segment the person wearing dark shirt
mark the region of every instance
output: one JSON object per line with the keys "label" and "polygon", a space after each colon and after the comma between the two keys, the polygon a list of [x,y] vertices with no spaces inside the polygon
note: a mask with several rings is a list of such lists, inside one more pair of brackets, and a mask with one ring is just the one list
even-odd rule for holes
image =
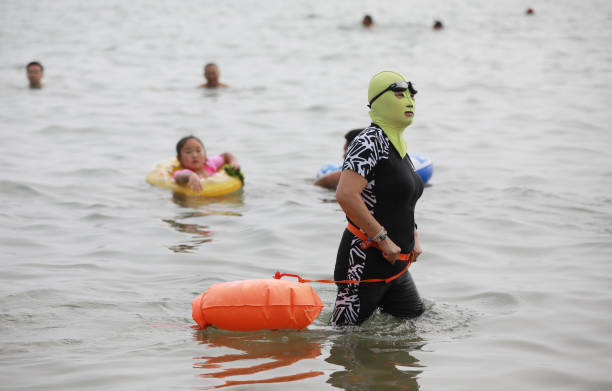
{"label": "person wearing dark shirt", "polygon": [[[423,305],[407,266],[421,254],[414,218],[415,205],[423,191],[423,183],[415,171],[408,154],[403,132],[412,122],[415,110],[414,97],[416,90],[400,73],[384,71],[375,75],[369,83],[368,96],[372,124],[358,135],[349,146],[336,192],[336,197],[348,220],[348,225],[344,232],[339,246],[334,273],[334,280],[365,281],[360,283],[337,283],[338,291],[330,323],[334,326],[358,325],[370,317],[377,308],[392,315],[403,318],[418,317],[423,311]],[[382,282],[364,282],[371,279],[388,279]]]}

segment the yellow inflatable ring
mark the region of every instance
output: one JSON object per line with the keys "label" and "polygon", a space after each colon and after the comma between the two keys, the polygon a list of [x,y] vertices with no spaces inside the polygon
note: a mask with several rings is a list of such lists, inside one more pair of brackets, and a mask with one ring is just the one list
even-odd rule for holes
{"label": "yellow inflatable ring", "polygon": [[155,166],[153,170],[148,173],[146,177],[146,181],[153,185],[172,190],[176,192],[188,195],[211,197],[226,195],[242,188],[242,183],[240,179],[229,175],[223,169],[212,175],[201,180],[203,190],[199,192],[195,192],[186,186],[181,186],[176,183],[172,176],[174,172],[182,168],[177,159],[173,157]]}

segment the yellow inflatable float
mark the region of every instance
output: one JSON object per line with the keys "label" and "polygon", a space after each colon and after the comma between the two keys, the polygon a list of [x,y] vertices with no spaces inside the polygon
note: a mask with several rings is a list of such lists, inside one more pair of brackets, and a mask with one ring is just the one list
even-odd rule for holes
{"label": "yellow inflatable float", "polygon": [[236,191],[242,188],[243,184],[242,180],[238,177],[229,175],[226,169],[221,169],[214,174],[201,180],[202,186],[202,191],[196,192],[185,186],[181,186],[176,183],[172,176],[175,171],[183,168],[176,158],[173,157],[155,166],[146,176],[146,181],[151,184],[160,187],[172,190],[179,193],[196,196],[212,197],[225,195]]}

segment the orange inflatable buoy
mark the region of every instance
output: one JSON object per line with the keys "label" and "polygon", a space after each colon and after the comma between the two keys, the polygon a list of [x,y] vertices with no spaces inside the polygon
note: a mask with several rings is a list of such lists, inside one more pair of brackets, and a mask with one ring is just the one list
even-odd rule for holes
{"label": "orange inflatable buoy", "polygon": [[221,329],[236,331],[250,331],[264,329],[303,329],[315,320],[323,308],[323,304],[316,292],[310,285],[297,282],[274,279],[236,281],[214,284],[192,302],[192,317],[202,330],[212,325]]}

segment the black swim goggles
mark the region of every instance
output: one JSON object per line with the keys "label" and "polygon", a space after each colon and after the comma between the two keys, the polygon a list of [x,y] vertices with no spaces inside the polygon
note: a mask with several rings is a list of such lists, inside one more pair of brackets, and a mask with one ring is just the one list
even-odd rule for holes
{"label": "black swim goggles", "polygon": [[409,90],[411,96],[414,96],[418,92],[413,86],[411,82],[402,81],[398,81],[391,84],[385,89],[370,100],[367,106],[371,108],[371,106],[376,99],[386,92],[390,90],[394,92],[404,92],[407,90]]}

